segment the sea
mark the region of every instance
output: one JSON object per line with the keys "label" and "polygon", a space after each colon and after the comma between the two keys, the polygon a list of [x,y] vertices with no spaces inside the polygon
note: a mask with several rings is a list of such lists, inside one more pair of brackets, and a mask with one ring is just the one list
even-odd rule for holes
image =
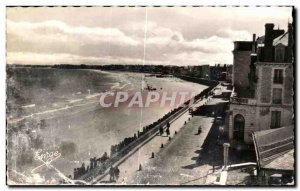
{"label": "sea", "polygon": [[[162,77],[141,73],[119,72],[111,72],[96,70],[17,67],[7,69],[7,98],[6,102],[7,132],[7,161],[8,177],[17,182],[18,176],[25,177],[29,180],[39,181],[43,184],[56,184],[59,180],[58,172],[73,176],[73,169],[81,166],[84,162],[86,167],[92,157],[100,157],[106,151],[109,155],[111,145],[117,144],[125,138],[132,136],[143,127],[156,121],[175,108],[168,104],[162,106],[157,102],[148,107],[129,107],[124,104],[117,107],[103,108],[99,103],[99,96],[104,92],[124,91],[132,94],[139,91],[182,92],[189,92],[200,93],[208,86],[185,81],[172,76]],[[42,166],[40,161],[36,157],[38,151],[42,153],[51,153],[58,152],[62,155],[50,163],[56,168],[49,169],[46,165]]]}

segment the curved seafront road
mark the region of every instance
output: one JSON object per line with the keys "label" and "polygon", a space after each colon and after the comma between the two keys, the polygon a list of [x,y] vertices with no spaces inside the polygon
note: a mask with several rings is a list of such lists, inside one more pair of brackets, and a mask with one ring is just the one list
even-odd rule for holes
{"label": "curved seafront road", "polygon": [[[168,137],[164,134],[163,136],[157,136],[159,135],[154,136],[151,140],[146,141],[146,143],[141,145],[139,148],[135,149],[127,155],[116,164],[113,166],[117,166],[120,170],[120,178],[115,182],[109,182],[109,177],[108,173],[105,174],[106,176],[99,177],[93,180],[92,184],[100,184],[98,185],[106,184],[104,185],[111,184],[129,184],[133,185],[138,184],[162,184],[159,182],[150,182],[154,179],[149,178],[149,182],[145,182],[137,178],[138,174],[142,173],[142,171],[138,171],[140,164],[143,170],[146,166],[147,168],[151,168],[151,162],[157,158],[160,154],[165,150],[160,148],[162,143],[165,148],[174,141],[170,141]],[[170,132],[170,137],[176,139],[180,135],[181,137],[181,132],[185,131],[185,127],[184,122],[188,122],[191,117],[187,109],[175,120],[171,123]],[[199,100],[191,107],[198,107],[212,100],[212,97],[208,97],[207,99]],[[205,124],[212,124],[213,118],[208,118],[201,121]],[[211,126],[202,132],[201,137],[205,138]],[[183,174],[179,176],[186,177],[191,179],[194,177],[187,174]],[[155,155],[155,159],[150,158],[153,151]],[[174,135],[176,130],[179,134]],[[192,131],[193,135],[197,132]],[[175,182],[173,184],[181,184]],[[184,145],[184,143],[181,144]]]}

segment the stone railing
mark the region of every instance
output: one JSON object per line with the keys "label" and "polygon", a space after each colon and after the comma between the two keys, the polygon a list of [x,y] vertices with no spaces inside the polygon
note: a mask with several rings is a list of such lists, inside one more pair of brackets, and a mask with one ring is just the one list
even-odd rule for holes
{"label": "stone railing", "polygon": [[127,154],[139,145],[144,141],[159,132],[159,127],[163,127],[170,121],[171,121],[181,114],[188,108],[188,104],[187,106],[181,108],[173,114],[168,117],[159,123],[153,128],[140,136],[134,141],[113,155],[104,163],[98,166],[85,173],[76,179],[80,180],[84,180],[88,182],[92,181],[94,178],[102,174],[102,172],[104,177],[107,173],[103,172],[106,171],[111,166],[118,161]]}

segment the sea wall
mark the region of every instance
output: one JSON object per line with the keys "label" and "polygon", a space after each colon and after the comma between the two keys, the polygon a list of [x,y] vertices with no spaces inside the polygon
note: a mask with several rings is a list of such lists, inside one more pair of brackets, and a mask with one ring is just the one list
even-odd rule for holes
{"label": "sea wall", "polygon": [[[90,163],[86,168],[84,162],[80,168],[74,168],[74,174],[73,178],[77,180],[81,180],[90,181],[94,178],[100,175],[105,175],[105,171],[128,154],[128,153],[132,151],[139,146],[140,146],[147,140],[156,135],[159,131],[160,127],[164,127],[171,121],[175,119],[183,113],[189,108],[189,104],[190,100],[188,100],[184,105],[177,108],[171,111],[164,116],[153,123],[147,126],[145,126],[141,132],[139,131],[131,137],[127,137],[117,145],[111,145],[111,153],[110,157],[106,152],[101,157],[97,159],[96,157],[90,159]],[[213,82],[210,82],[211,85],[200,93],[201,94],[196,95],[194,101],[196,101],[201,98],[207,97],[210,93],[213,88],[215,87]]]}

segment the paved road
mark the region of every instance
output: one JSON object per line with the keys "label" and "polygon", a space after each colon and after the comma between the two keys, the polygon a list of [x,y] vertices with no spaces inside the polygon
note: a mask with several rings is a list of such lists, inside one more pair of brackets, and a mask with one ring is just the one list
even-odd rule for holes
{"label": "paved road", "polygon": [[[211,140],[216,138],[216,129],[211,130],[213,124],[214,118],[205,116],[194,116],[191,120],[169,144],[165,148],[161,150],[156,158],[150,160],[143,170],[137,172],[127,180],[127,184],[150,184],[183,185],[203,185],[209,172],[213,168],[212,166],[214,158],[215,140]],[[214,105],[223,101],[219,99],[212,99],[209,103],[209,105]],[[202,126],[203,132],[199,135],[197,135],[197,130],[200,125]],[[208,143],[204,143],[209,132],[210,139]]]}
{"label": "paved road", "polygon": [[[161,150],[164,150],[160,148],[162,143],[163,144],[165,148],[170,142],[168,137],[165,134],[162,136],[157,135],[157,136],[147,143],[131,156],[124,161],[124,162],[119,165],[120,173],[120,177],[116,183],[119,184],[125,184],[129,183],[127,181],[132,179],[134,175],[135,175],[139,168],[140,163],[143,169],[151,160],[151,155],[153,151],[155,155],[158,155]],[[171,123],[170,132],[170,137],[173,138],[177,136],[179,134],[179,131],[184,127],[184,123],[188,121],[191,116],[188,111],[187,111],[173,122]],[[104,182],[106,184],[109,180],[109,176],[106,176],[105,178],[101,180],[100,184]],[[198,105],[202,105],[207,101],[206,99],[201,101],[194,105],[200,106]],[[177,131],[178,133],[177,135],[175,135],[175,131]]]}
{"label": "paved road", "polygon": [[[203,116],[194,116],[192,119],[188,111],[171,124],[171,142],[167,136],[157,136],[146,144],[131,156],[124,161],[119,165],[120,173],[120,177],[116,182],[110,184],[166,184],[170,185],[175,184],[204,184],[208,172],[212,167],[210,163],[204,164],[204,162],[208,160],[202,160],[202,163],[198,161],[204,141],[213,123],[213,117]],[[219,103],[224,101],[220,99],[215,99],[209,98],[207,105],[215,106]],[[98,184],[105,184],[109,183],[109,176],[105,176]],[[204,131],[199,135],[195,135],[200,124]],[[202,105],[207,101],[206,99],[197,103],[196,108]],[[150,156],[153,151],[156,157],[153,160]],[[142,171],[138,171],[140,164],[142,167]],[[184,125],[184,121],[188,121],[187,125]],[[162,143],[165,148],[160,148]],[[175,131],[179,132],[175,136]],[[187,120],[191,118],[191,121]]]}

